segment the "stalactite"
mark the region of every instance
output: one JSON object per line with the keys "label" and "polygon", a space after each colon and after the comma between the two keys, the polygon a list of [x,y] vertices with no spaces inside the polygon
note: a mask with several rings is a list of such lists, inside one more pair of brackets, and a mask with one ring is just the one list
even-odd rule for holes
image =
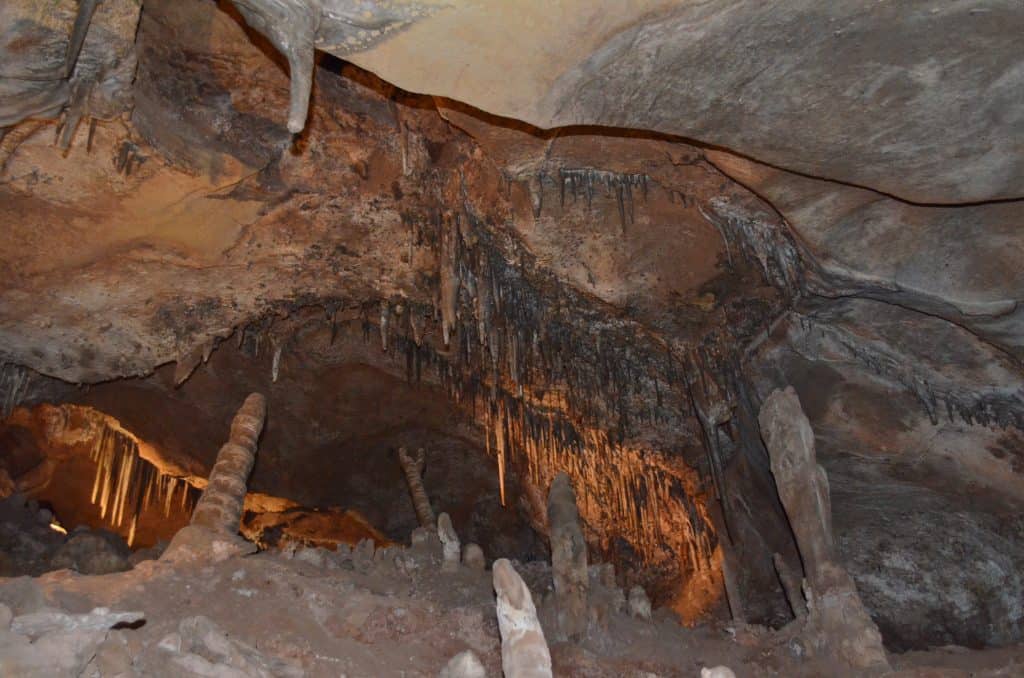
{"label": "stalactite", "polygon": [[440,291],[439,302],[441,313],[443,341],[446,347],[450,344],[451,334],[457,321],[456,316],[460,282],[458,266],[458,231],[454,224],[454,218],[449,214],[445,214],[441,244],[440,271]]}
{"label": "stalactite", "polygon": [[561,203],[564,207],[566,187],[568,187],[575,203],[580,193],[586,197],[588,209],[592,207],[592,203],[596,187],[603,185],[608,194],[615,194],[621,227],[624,234],[628,223],[634,223],[633,188],[641,187],[646,200],[649,177],[642,173],[621,173],[591,168],[563,168],[559,171]]}
{"label": "stalactite", "polygon": [[533,486],[548,487],[559,472],[564,472],[572,479],[580,514],[591,528],[612,529],[630,544],[645,561],[652,562],[663,556],[666,546],[687,559],[680,567],[689,572],[712,570],[712,556],[716,543],[711,519],[706,507],[694,498],[696,487],[638,451],[612,443],[606,434],[595,430],[579,431],[555,411],[540,412],[506,394],[484,412],[489,447],[493,441],[502,483],[510,461],[521,467]]}
{"label": "stalactite", "polygon": [[[435,371],[439,382],[455,402],[467,404],[484,419],[488,452],[496,458],[502,504],[508,503],[508,475],[518,471],[537,487],[547,487],[558,472],[568,473],[578,491],[577,502],[589,533],[608,553],[620,537],[647,563],[673,561],[685,574],[712,571],[717,540],[698,475],[667,453],[635,449],[625,443],[647,423],[692,430],[692,415],[685,364],[661,338],[621,316],[610,315],[592,299],[559,283],[513,235],[487,225],[467,204],[460,209],[440,206],[427,217],[404,216],[417,245],[431,248],[439,261],[434,311],[445,346],[444,351],[425,340],[424,313],[410,308],[409,336],[391,331],[388,344],[405,356],[408,373],[422,364]],[[595,190],[603,190],[620,202],[623,226],[632,220],[632,196],[648,182],[645,176],[568,170],[559,177],[569,197],[592,199]],[[551,176],[537,175],[530,186],[536,214],[543,208],[545,184],[552,186]],[[391,317],[389,328],[399,327]]]}
{"label": "stalactite", "polygon": [[933,425],[939,425],[940,412],[944,410],[951,423],[957,417],[969,425],[976,423],[986,426],[994,424],[1004,427],[1024,428],[1024,414],[1020,406],[1020,396],[1012,390],[994,386],[984,389],[970,389],[950,379],[939,370],[925,366],[916,361],[908,360],[906,355],[878,341],[868,341],[841,324],[831,322],[809,315],[794,313],[792,317],[795,325],[793,343],[806,355],[838,355],[900,385],[918,400]]}
{"label": "stalactite", "polygon": [[279,345],[275,345],[272,360],[271,374],[272,382],[276,383],[278,379],[280,368],[280,364],[283,347]]}
{"label": "stalactite", "polygon": [[138,442],[103,420],[93,438],[90,458],[96,466],[90,501],[100,509],[100,517],[115,528],[128,528],[127,543],[133,545],[139,515],[152,508],[159,508],[165,518],[171,516],[174,496],[180,496],[181,507],[189,511],[199,493],[183,479],[161,473],[159,469],[140,456]]}
{"label": "stalactite", "polygon": [[803,292],[805,277],[803,265],[797,245],[788,229],[771,222],[755,219],[724,198],[714,198],[706,205],[699,207],[701,214],[719,230],[727,247],[736,244],[746,259],[759,265],[767,281],[779,290],[787,298],[799,297]]}
{"label": "stalactite", "polygon": [[409,316],[409,322],[414,342],[417,347],[421,346],[423,342],[423,335],[426,321],[424,315],[415,309],[410,309]]}
{"label": "stalactite", "polygon": [[389,302],[382,300],[380,304],[380,326],[381,347],[384,352],[388,351],[389,330],[391,314],[391,308]]}
{"label": "stalactite", "polygon": [[65,59],[64,78],[70,78],[76,64],[99,0],[80,0]]}

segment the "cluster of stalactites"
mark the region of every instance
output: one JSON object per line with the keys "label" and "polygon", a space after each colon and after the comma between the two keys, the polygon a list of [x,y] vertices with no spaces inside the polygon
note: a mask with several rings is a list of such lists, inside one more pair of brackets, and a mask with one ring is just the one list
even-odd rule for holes
{"label": "cluster of stalactites", "polygon": [[497,457],[501,484],[510,465],[522,469],[535,487],[547,488],[559,472],[564,472],[572,479],[580,514],[592,530],[608,525],[646,561],[653,562],[666,555],[666,549],[683,558],[681,569],[691,572],[710,571],[716,542],[710,516],[703,505],[693,497],[693,489],[679,476],[639,451],[613,443],[602,433],[594,430],[578,431],[556,413],[541,413],[514,399],[502,399],[486,415],[487,440]]}
{"label": "cluster of stalactites", "polygon": [[639,188],[645,201],[647,197],[650,178],[646,173],[625,173],[593,168],[559,168],[557,180],[547,172],[542,170],[530,179],[528,183],[534,217],[539,219],[543,214],[546,185],[554,184],[559,193],[559,207],[565,208],[567,192],[575,204],[581,196],[586,199],[588,209],[592,208],[593,200],[598,190],[603,190],[605,196],[616,198],[621,229],[624,234],[628,224],[635,222],[633,190]]}
{"label": "cluster of stalactites", "polygon": [[[593,426],[613,427],[621,440],[633,424],[673,422],[683,412],[678,402],[662,397],[682,381],[669,348],[635,323],[611,315],[593,300],[561,284],[550,272],[544,271],[514,237],[486,226],[468,205],[462,210],[439,212],[429,225],[408,218],[414,244],[434,247],[439,255],[438,290],[434,309],[446,348],[443,364],[454,395],[459,401],[476,397],[475,389],[483,384],[492,391],[485,397],[492,402],[503,389],[523,399],[557,390],[565,393],[563,403],[572,417]],[[423,314],[410,305],[407,322],[390,313],[387,332],[394,335],[407,325],[420,351]],[[383,342],[390,347],[401,342]]]}
{"label": "cluster of stalactites", "polygon": [[158,508],[164,517],[169,517],[174,509],[190,512],[196,500],[196,491],[183,479],[161,473],[159,469],[140,456],[137,442],[120,431],[104,424],[94,440],[90,458],[97,465],[90,501],[99,507],[101,517],[116,528],[127,527],[127,543],[133,544],[140,514],[147,509]]}
{"label": "cluster of stalactites", "polygon": [[640,188],[646,201],[649,177],[642,173],[621,173],[591,168],[563,168],[559,170],[560,190],[560,204],[564,207],[567,190],[574,202],[582,195],[587,198],[588,209],[591,207],[596,188],[603,187],[606,193],[616,197],[621,228],[624,233],[628,225],[635,221],[633,192],[633,188]]}

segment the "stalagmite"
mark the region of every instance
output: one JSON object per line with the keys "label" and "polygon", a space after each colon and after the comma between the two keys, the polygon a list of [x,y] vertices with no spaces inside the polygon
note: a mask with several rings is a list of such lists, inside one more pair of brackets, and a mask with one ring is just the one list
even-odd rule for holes
{"label": "stalagmite", "polygon": [[703,667],[700,674],[701,678],[736,678],[735,673],[729,668],[723,665],[712,667]]}
{"label": "stalagmite", "polygon": [[548,515],[558,627],[557,633],[559,638],[578,639],[585,633],[588,619],[587,598],[588,575],[587,550],[581,527],[575,495],[568,474],[558,473],[551,485],[548,500]]}
{"label": "stalagmite", "polygon": [[645,590],[638,585],[631,588],[628,595],[628,609],[631,616],[642,619],[649,620],[652,614],[652,606]]}
{"label": "stalagmite", "polygon": [[167,560],[180,560],[200,558],[212,558],[218,560],[242,552],[254,550],[253,546],[238,536],[247,488],[247,480],[255,459],[256,445],[263,428],[266,412],[265,398],[258,392],[248,396],[232,421],[228,442],[221,448],[205,489],[192,515],[191,524],[178,532],[161,558]]}
{"label": "stalagmite", "polygon": [[437,525],[429,500],[422,481],[422,475],[425,463],[425,452],[421,447],[414,456],[410,456],[405,448],[401,447],[398,451],[398,457],[407,481],[414,508],[421,526],[430,529],[435,529]]}
{"label": "stalagmite", "polygon": [[498,559],[493,566],[493,585],[497,596],[496,607],[502,646],[502,665],[505,678],[549,678],[553,677],[550,654],[529,589],[507,559]]}
{"label": "stalagmite", "polygon": [[472,650],[467,650],[454,656],[446,665],[438,675],[438,678],[486,678],[486,672],[480,660]]}
{"label": "stalagmite", "polygon": [[211,472],[208,484],[194,511],[191,523],[235,535],[239,528],[247,488],[246,483],[254,462],[257,442],[263,428],[266,411],[265,399],[261,394],[255,393],[248,396],[232,422],[229,440],[219,451],[216,462]]}
{"label": "stalagmite", "polygon": [[889,667],[878,629],[865,610],[851,578],[835,559],[828,482],[823,469],[817,464],[813,432],[795,391],[790,387],[784,391],[776,390],[765,401],[758,418],[764,440],[770,456],[771,468],[783,506],[796,539],[805,570],[808,593],[808,612],[805,629],[813,651],[829,656],[859,670],[880,671]]}
{"label": "stalagmite", "polygon": [[761,430],[770,454],[771,469],[781,498],[795,536],[808,578],[813,586],[818,586],[823,564],[832,560],[834,548],[831,524],[831,511],[827,477],[816,461],[813,432],[792,387],[784,391],[775,391],[764,404],[759,416]]}
{"label": "stalagmite", "polygon": [[463,547],[462,554],[462,563],[469,568],[481,571],[485,569],[486,565],[485,557],[482,548],[478,545],[474,543],[468,543]]}
{"label": "stalagmite", "polygon": [[453,527],[450,517],[447,513],[443,512],[438,516],[437,525],[438,535],[442,543],[443,560],[442,571],[457,571],[460,563],[461,545],[458,537]]}

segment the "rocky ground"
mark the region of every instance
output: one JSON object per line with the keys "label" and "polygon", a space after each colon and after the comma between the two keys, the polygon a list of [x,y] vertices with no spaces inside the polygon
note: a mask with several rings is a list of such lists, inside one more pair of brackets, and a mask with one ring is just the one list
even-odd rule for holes
{"label": "rocky ground", "polygon": [[[472,649],[490,676],[501,676],[501,648],[490,571],[468,563],[444,572],[441,542],[419,530],[412,545],[375,549],[368,540],[353,548],[270,551],[211,564],[183,565],[148,559],[126,572],[88,576],[64,569],[36,577],[0,579],[0,676],[436,676],[457,653]],[[711,623],[684,629],[668,611],[657,610],[647,619],[642,596],[626,595],[610,583],[608,566],[591,566],[591,620],[584,641],[551,645],[555,676],[697,676],[703,667],[728,666],[739,676],[837,676],[836,670],[802,657],[798,628],[776,631]],[[1015,676],[1024,671],[1024,647],[979,651],[950,647],[891,657],[895,676]],[[551,573],[548,563],[515,564],[532,590],[542,624],[552,624]]]}

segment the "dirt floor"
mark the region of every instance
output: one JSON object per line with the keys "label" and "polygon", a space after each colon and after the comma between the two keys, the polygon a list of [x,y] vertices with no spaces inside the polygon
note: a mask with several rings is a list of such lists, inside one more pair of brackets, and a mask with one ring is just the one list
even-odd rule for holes
{"label": "dirt floor", "polygon": [[[206,565],[186,565],[151,559],[126,572],[88,577],[65,569],[40,576],[0,579],[0,676],[437,676],[451,657],[469,648],[480,658],[489,676],[501,676],[501,650],[490,571],[463,565],[453,572],[442,571],[441,544],[432,536],[415,545],[374,549],[369,540],[353,548],[264,552]],[[609,583],[607,567],[591,566],[591,624],[584,642],[551,644],[555,676],[699,676],[703,667],[728,666],[739,676],[843,676],[841,670],[802,656],[794,628],[773,633],[759,628],[710,625],[684,628],[666,611],[656,610],[649,620],[629,614],[635,605]],[[982,651],[950,647],[890,657],[896,676],[1024,676],[1024,647]],[[551,623],[551,567],[538,562],[516,565],[537,600],[541,624]],[[133,612],[111,630],[113,612]]]}

